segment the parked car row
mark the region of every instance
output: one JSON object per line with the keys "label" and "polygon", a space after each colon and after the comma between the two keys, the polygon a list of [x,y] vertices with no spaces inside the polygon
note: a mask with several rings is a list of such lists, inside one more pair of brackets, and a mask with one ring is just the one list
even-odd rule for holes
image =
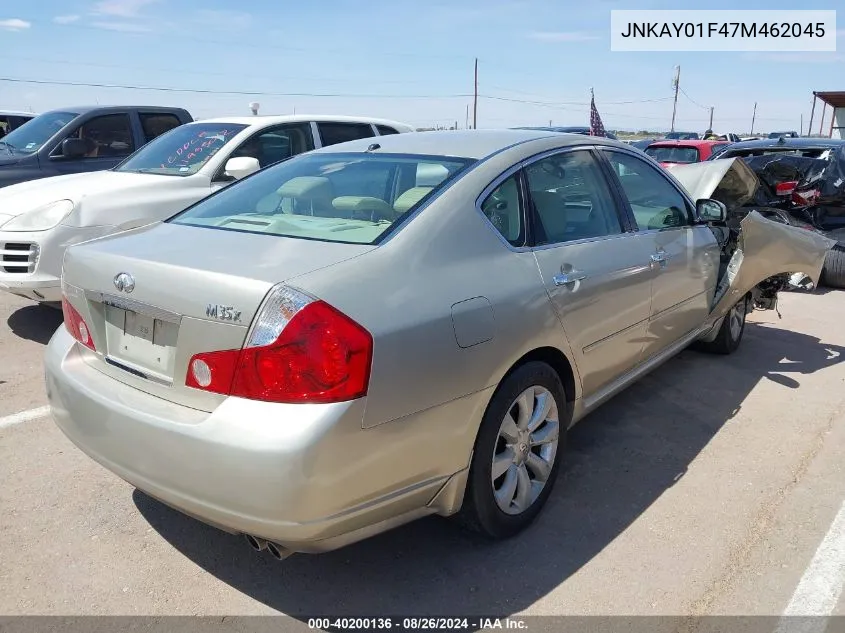
{"label": "parked car row", "polygon": [[652,157],[614,140],[542,130],[411,132],[410,126],[374,119],[331,117],[248,117],[185,123],[157,137],[109,171],[55,177],[0,189],[2,284],[37,301],[60,300],[65,320],[48,345],[45,362],[47,393],[57,425],[81,450],[136,487],[195,518],[245,537],[251,547],[276,556],[332,550],[428,514],[452,516],[489,538],[506,538],[528,526],[542,509],[560,472],[567,430],[613,395],[688,345],[727,355],[740,345],[748,311],[773,307],[790,274],[800,270],[816,284],[831,240],[818,233],[768,221],[752,210],[735,224],[716,190],[725,179],[736,192],[734,164],[746,169],[745,189],[756,187],[756,175],[738,159],[662,167]]}
{"label": "parked car row", "polygon": [[[8,166],[19,177],[42,178],[46,169],[90,172],[36,180],[0,188],[0,289],[37,301],[58,304],[61,300],[61,271],[65,249],[71,245],[165,219],[206,196],[266,166],[310,150],[350,140],[414,131],[410,125],[379,119],[336,116],[279,116],[237,117],[191,122],[187,112],[137,108],[118,114],[109,109],[74,114],[62,112],[46,114],[6,138],[15,141],[19,138],[31,139],[21,151],[12,143],[8,149],[19,162]],[[130,133],[121,150],[93,156],[77,156],[76,147],[87,130],[102,131],[95,136],[100,147],[115,147],[119,134]],[[156,132],[169,125],[172,129],[144,144],[151,125],[157,124]],[[143,145],[138,151],[126,157],[126,143]],[[37,172],[19,167],[23,163],[40,167]],[[177,126],[177,115],[184,123]],[[116,126],[116,117],[124,121]]]}

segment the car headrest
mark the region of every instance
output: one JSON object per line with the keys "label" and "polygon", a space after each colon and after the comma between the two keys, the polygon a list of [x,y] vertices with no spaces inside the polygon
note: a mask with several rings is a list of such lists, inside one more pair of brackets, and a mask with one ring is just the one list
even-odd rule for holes
{"label": "car headrest", "polygon": [[293,178],[285,183],[277,190],[277,194],[282,197],[315,199],[316,198],[332,198],[332,185],[328,178],[322,177],[310,177],[304,176]]}
{"label": "car headrest", "polygon": [[332,199],[332,208],[352,214],[356,212],[366,214],[374,213],[380,217],[391,219],[395,214],[393,207],[385,201],[379,198],[363,196],[343,196]]}
{"label": "car headrest", "polygon": [[425,186],[418,186],[407,190],[398,197],[394,202],[393,209],[400,214],[407,211],[421,200],[425,196],[432,191],[433,187]]}
{"label": "car headrest", "polygon": [[553,192],[543,191],[531,191],[531,197],[535,205],[540,222],[548,240],[552,242],[560,241],[564,236],[568,220],[568,216],[566,202],[561,196]]}

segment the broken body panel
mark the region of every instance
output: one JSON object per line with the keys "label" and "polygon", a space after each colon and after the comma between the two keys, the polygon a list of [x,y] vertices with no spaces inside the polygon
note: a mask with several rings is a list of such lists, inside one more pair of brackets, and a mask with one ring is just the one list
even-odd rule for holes
{"label": "broken body panel", "polygon": [[[724,315],[745,296],[750,293],[756,307],[763,309],[775,308],[777,292],[788,285],[789,274],[801,272],[818,285],[826,253],[836,242],[823,235],[766,219],[758,211],[739,210],[754,199],[759,189],[759,180],[753,170],[741,160],[731,158],[675,167],[670,171],[695,199],[716,199],[727,207],[728,216],[724,226],[712,225],[712,229],[722,249],[722,265],[709,319],[710,325],[717,326]],[[732,222],[742,216],[741,220]]]}

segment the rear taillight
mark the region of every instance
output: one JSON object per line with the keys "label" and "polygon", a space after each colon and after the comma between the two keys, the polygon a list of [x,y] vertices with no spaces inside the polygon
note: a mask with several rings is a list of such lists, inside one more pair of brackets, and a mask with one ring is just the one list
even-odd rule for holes
{"label": "rear taillight", "polygon": [[96,351],[91,332],[89,327],[77,310],[73,307],[64,295],[62,298],[62,308],[65,326],[72,336],[76,340],[91,350]]}
{"label": "rear taillight", "polygon": [[217,393],[270,402],[299,403],[324,403],[351,400],[367,395],[373,346],[372,338],[368,331],[345,315],[326,303],[289,288],[279,286],[273,289],[256,319],[249,339],[242,350],[228,350],[197,354],[190,360],[186,382],[187,386]]}
{"label": "rear taillight", "polygon": [[796,191],[792,192],[792,202],[801,206],[813,206],[816,204],[821,193],[819,189],[810,189],[812,190]]}
{"label": "rear taillight", "polygon": [[794,191],[798,184],[798,181],[785,181],[787,182],[776,183],[776,195],[781,196],[787,196],[791,195]]}

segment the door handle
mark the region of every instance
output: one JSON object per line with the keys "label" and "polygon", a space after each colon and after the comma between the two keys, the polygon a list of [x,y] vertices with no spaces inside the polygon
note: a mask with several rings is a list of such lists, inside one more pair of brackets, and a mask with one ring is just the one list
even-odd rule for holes
{"label": "door handle", "polygon": [[574,270],[567,273],[561,273],[553,277],[553,281],[556,286],[561,286],[581,281],[587,277],[585,272]]}
{"label": "door handle", "polygon": [[650,255],[651,265],[659,264],[660,268],[665,268],[667,262],[669,258],[664,250],[660,250]]}

